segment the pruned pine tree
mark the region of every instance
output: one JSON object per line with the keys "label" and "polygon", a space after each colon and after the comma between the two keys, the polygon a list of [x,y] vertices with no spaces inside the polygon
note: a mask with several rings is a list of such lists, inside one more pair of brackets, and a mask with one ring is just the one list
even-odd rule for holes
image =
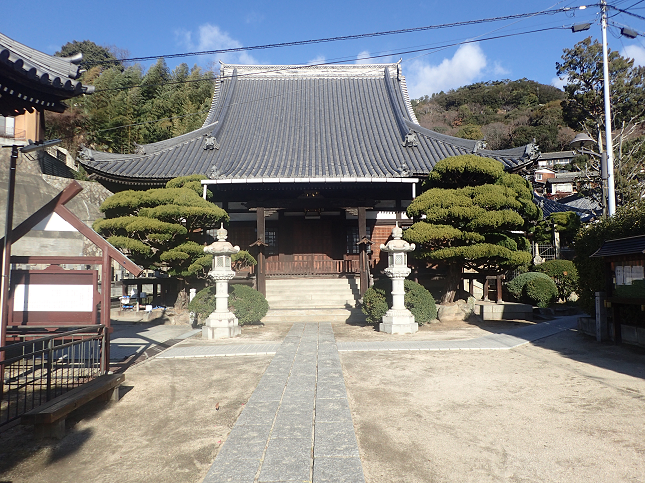
{"label": "pruned pine tree", "polygon": [[191,279],[204,277],[212,265],[212,256],[203,253],[203,235],[205,230],[217,227],[220,223],[229,219],[228,214],[222,209],[200,197],[200,180],[206,176],[194,175],[174,179],[168,182],[166,188],[152,189],[145,191],[122,191],[107,198],[100,208],[105,214],[105,219],[96,220],[93,229],[106,238],[110,243],[124,252],[136,263],[148,268],[165,270],[170,276],[177,277],[183,284]]}
{"label": "pruned pine tree", "polygon": [[495,160],[474,155],[463,155],[444,159],[436,164],[425,185],[426,190],[414,200],[408,208],[407,214],[417,221],[403,233],[407,241],[417,244],[416,257],[431,263],[446,265],[448,269],[445,292],[440,303],[453,303],[463,268],[474,269],[484,274],[496,274],[529,264],[531,260],[530,245],[525,235],[531,224],[541,218],[541,211],[534,203],[531,189],[527,181],[518,175],[505,173],[502,164]]}

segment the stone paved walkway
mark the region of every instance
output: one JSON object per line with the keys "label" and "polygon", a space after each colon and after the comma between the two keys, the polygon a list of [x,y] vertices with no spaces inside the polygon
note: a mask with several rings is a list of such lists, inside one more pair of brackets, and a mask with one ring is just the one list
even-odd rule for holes
{"label": "stone paved walkway", "polygon": [[140,324],[113,324],[114,331],[111,336],[110,349],[110,358],[111,362],[119,362],[135,354],[139,354],[154,345],[161,344],[173,339],[180,340],[189,338],[200,332],[200,330],[191,329],[186,326],[160,325]]}
{"label": "stone paved walkway", "polygon": [[216,458],[205,479],[205,483],[234,482],[238,483],[309,482],[359,483],[365,482],[349,406],[338,352],[330,323],[295,323],[279,348]]}
{"label": "stone paved walkway", "polygon": [[346,391],[339,355],[339,351],[506,350],[576,327],[577,315],[515,329],[510,333],[493,334],[469,340],[415,341],[380,341],[336,343],[330,323],[295,323],[281,344],[274,343],[224,344],[189,346],[176,345],[160,354],[157,358],[178,358],[268,354],[275,355],[218,454],[203,483],[236,482],[241,483],[302,482],[324,483],[365,482]]}

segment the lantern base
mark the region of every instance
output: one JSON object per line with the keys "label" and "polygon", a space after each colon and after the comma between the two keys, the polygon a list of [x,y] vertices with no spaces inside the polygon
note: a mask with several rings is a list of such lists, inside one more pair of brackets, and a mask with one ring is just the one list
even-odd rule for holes
{"label": "lantern base", "polygon": [[405,334],[416,333],[418,330],[418,325],[415,321],[414,315],[412,315],[410,311],[406,309],[402,310],[396,310],[390,309],[382,318],[383,322],[379,326],[379,331],[392,334]]}
{"label": "lantern base", "polygon": [[230,338],[235,337],[241,334],[241,328],[238,324],[238,320],[232,312],[221,313],[213,312],[206,320],[202,330],[202,337],[206,339],[213,339]]}

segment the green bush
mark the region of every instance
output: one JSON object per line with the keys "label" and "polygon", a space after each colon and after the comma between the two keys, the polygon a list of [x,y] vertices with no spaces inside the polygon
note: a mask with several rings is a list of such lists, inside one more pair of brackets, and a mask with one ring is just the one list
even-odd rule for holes
{"label": "green bush", "polygon": [[[422,325],[436,319],[437,315],[437,310],[435,301],[431,293],[421,285],[415,282],[408,280],[404,281],[405,296],[404,301],[405,305],[415,317],[415,322]],[[391,290],[391,281],[388,279],[383,279],[376,282],[374,286],[368,289],[363,296],[362,312],[366,315],[366,320],[370,323],[380,323],[387,310],[392,305]]]}
{"label": "green bush", "polygon": [[237,284],[229,287],[229,307],[238,319],[240,325],[258,322],[266,315],[269,309],[269,305],[265,297],[258,291],[248,286]]}
{"label": "green bush", "polygon": [[565,302],[576,289],[578,285],[578,272],[573,262],[568,260],[550,260],[534,267],[535,271],[548,275],[555,282],[558,292],[558,298]]}
{"label": "green bush", "polygon": [[539,307],[548,307],[551,302],[558,296],[558,291],[554,282],[549,278],[546,279],[542,278],[535,278],[525,283],[523,293],[524,299]]}
{"label": "green bush", "polygon": [[381,323],[383,317],[388,309],[388,305],[386,299],[385,291],[374,287],[370,287],[363,296],[362,311],[366,316],[367,323]]}
{"label": "green bush", "polygon": [[530,281],[534,280],[538,278],[545,279],[552,282],[551,278],[547,275],[543,273],[535,272],[526,272],[519,275],[507,283],[506,286],[509,293],[518,301],[522,301],[524,293],[524,286]]}
{"label": "green bush", "polygon": [[202,320],[209,316],[214,311],[216,306],[215,293],[215,286],[211,287],[207,287],[197,293],[188,306],[188,310],[195,313],[198,319]]}
{"label": "green bush", "polygon": [[256,265],[257,263],[256,259],[246,250],[241,250],[236,253],[231,255],[231,261],[232,269],[237,272],[245,268],[251,267]]}
{"label": "green bush", "polygon": [[[263,295],[249,286],[237,284],[235,285],[229,285],[229,310],[234,313],[238,320],[240,325],[247,324],[260,321],[266,314],[269,308],[268,303]],[[213,286],[204,289],[197,293],[193,300],[189,304],[188,309],[196,314],[201,321],[209,316],[216,308],[215,287]]]}

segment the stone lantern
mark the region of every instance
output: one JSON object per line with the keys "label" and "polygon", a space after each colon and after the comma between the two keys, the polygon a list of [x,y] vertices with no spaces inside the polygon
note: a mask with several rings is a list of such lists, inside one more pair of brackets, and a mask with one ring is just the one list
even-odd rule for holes
{"label": "stone lantern", "polygon": [[234,314],[229,311],[228,306],[228,282],[235,276],[235,272],[231,268],[231,255],[235,253],[239,252],[240,248],[227,241],[227,231],[222,225],[217,231],[217,241],[204,248],[204,252],[213,255],[212,269],[208,274],[216,283],[216,308],[207,319],[202,330],[203,337],[209,339],[227,338],[236,336],[241,334],[241,329]]}
{"label": "stone lantern", "polygon": [[392,239],[385,245],[380,245],[380,251],[388,253],[388,267],[384,270],[387,276],[392,279],[392,306],[382,318],[383,322],[379,326],[379,331],[393,334],[395,333],[399,334],[414,333],[418,331],[418,323],[416,323],[413,314],[405,307],[404,300],[405,293],[404,286],[404,279],[411,273],[411,269],[407,265],[407,252],[415,250],[415,245],[408,243],[402,239],[403,230],[399,227],[397,222],[397,226],[392,231]]}

